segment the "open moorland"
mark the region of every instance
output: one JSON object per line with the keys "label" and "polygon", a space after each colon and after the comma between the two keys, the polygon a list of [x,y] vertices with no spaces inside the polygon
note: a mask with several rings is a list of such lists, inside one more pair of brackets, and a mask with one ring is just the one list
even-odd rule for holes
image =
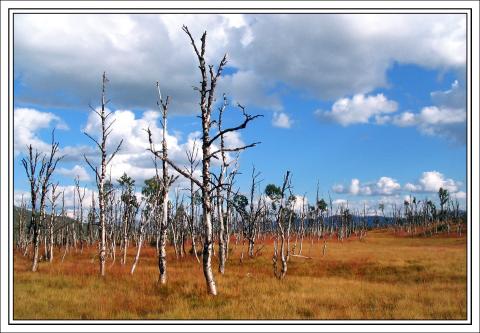
{"label": "open moorland", "polygon": [[[57,250],[54,263],[40,262],[38,272],[31,272],[31,258],[16,251],[14,257],[14,319],[143,319],[154,320],[177,319],[388,319],[467,319],[466,237],[440,235],[426,238],[394,235],[390,230],[374,230],[361,240],[354,237],[341,242],[333,238],[328,240],[326,253],[323,257],[323,240],[304,240],[302,256],[290,256],[286,277],[281,280],[274,278],[272,267],[273,244],[266,240],[259,240],[255,257],[240,261],[241,246],[232,241],[224,275],[216,274],[218,297],[207,295],[201,266],[192,255],[177,259],[169,246],[167,257],[168,266],[167,285],[158,284],[159,272],[155,247],[144,246],[135,274],[130,274],[131,263],[135,254],[135,247],[129,249],[126,266],[118,259],[112,264],[112,258],[107,257],[105,277],[99,276],[97,250],[93,248],[69,252],[61,262],[62,250]],[[218,266],[218,256],[214,255],[212,264],[215,271]]]}

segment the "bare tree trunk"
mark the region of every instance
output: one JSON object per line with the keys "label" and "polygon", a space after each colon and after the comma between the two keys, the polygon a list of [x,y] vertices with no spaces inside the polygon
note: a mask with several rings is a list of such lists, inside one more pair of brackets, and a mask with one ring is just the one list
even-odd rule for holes
{"label": "bare tree trunk", "polygon": [[98,189],[99,211],[100,244],[99,247],[99,271],[101,276],[105,276],[106,246],[106,235],[105,208],[106,195],[104,185],[105,187],[106,170],[107,166],[119,150],[124,140],[121,140],[113,153],[107,159],[106,142],[111,130],[113,122],[107,123],[107,119],[112,113],[106,113],[105,106],[108,103],[105,98],[105,91],[108,80],[105,71],[102,76],[102,85],[101,108],[100,112],[92,108],[95,113],[100,117],[102,130],[100,143],[94,138],[87,133],[84,133],[93,141],[94,141],[99,149],[101,156],[101,169],[99,174],[98,168],[93,166],[84,154],[84,158],[96,176],[96,181]]}
{"label": "bare tree trunk", "polygon": [[246,113],[244,108],[240,105],[244,118],[244,122],[238,126],[221,130],[212,137],[210,137],[211,119],[211,113],[215,98],[215,92],[217,80],[220,76],[223,69],[226,64],[226,54],[222,59],[218,67],[216,72],[214,72],[213,66],[208,66],[208,75],[205,61],[206,31],[201,38],[201,46],[200,51],[197,47],[194,40],[187,27],[183,26],[183,30],[188,36],[190,40],[198,59],[200,72],[202,77],[201,83],[201,87],[196,89],[200,92],[200,104],[202,124],[202,181],[197,180],[194,175],[183,169],[177,166],[165,156],[154,150],[153,143],[150,130],[146,130],[149,136],[150,147],[150,151],[174,168],[178,173],[187,178],[192,180],[202,191],[203,224],[204,230],[203,263],[203,269],[207,287],[207,292],[212,295],[217,295],[216,286],[211,265],[211,260],[213,249],[212,205],[212,193],[216,188],[211,189],[210,159],[222,151],[239,151],[256,145],[256,143],[246,146],[215,151],[211,151],[212,144],[223,135],[229,132],[234,132],[246,127],[247,123],[260,116],[252,116]]}
{"label": "bare tree trunk", "polygon": [[[280,206],[278,210],[276,221],[277,236],[275,240],[274,250],[274,254],[272,259],[273,263],[273,269],[275,277],[279,279],[283,279],[286,275],[288,258],[289,254],[288,243],[287,243],[287,249],[285,249],[285,239],[286,237],[288,242],[289,237],[290,224],[293,213],[293,210],[290,214],[290,217],[287,217],[288,221],[288,225],[286,226],[283,225],[285,217],[284,214],[284,204],[285,190],[289,182],[289,178],[291,172],[287,171],[281,190],[280,202]],[[278,261],[278,250],[277,248],[278,236],[280,236],[280,259],[282,264],[280,273],[278,271],[277,263]]]}
{"label": "bare tree trunk", "polygon": [[127,255],[128,245],[128,216],[129,206],[127,205],[125,205],[125,210],[123,218],[123,257],[121,262],[123,266],[124,265],[126,264]]}
{"label": "bare tree trunk", "polygon": [[159,275],[159,282],[162,284],[166,284],[167,280],[167,273],[166,246],[168,226],[168,199],[169,185],[173,182],[173,178],[170,178],[168,174],[167,159],[168,159],[167,150],[166,134],[167,128],[167,116],[169,101],[169,96],[167,96],[165,103],[162,99],[159,84],[157,81],[157,87],[159,98],[158,105],[161,106],[162,114],[162,152],[161,156],[162,160],[162,184],[163,182],[162,191],[162,218],[160,227],[158,257]]}
{"label": "bare tree trunk", "polygon": [[137,250],[132,267],[130,273],[132,276],[136,268],[137,264],[139,260],[141,249],[143,245],[144,235],[144,230],[145,226],[144,221],[145,217],[142,217],[139,234],[139,240],[137,244]]}
{"label": "bare tree trunk", "polygon": [[52,197],[50,201],[51,203],[51,212],[48,229],[49,245],[49,247],[47,253],[47,257],[50,263],[54,262],[53,261],[54,238],[54,223],[56,218],[56,214],[55,210],[56,206],[56,199],[58,198],[59,194],[55,194],[58,184],[54,185],[52,185]]}

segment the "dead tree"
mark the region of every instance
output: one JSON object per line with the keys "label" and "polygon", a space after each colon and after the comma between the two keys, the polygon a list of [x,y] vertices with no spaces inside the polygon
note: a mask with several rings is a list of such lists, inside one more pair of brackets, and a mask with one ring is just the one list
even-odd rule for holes
{"label": "dead tree", "polygon": [[232,163],[236,166],[237,158],[230,161],[227,158],[225,143],[225,134],[222,133],[223,115],[228,104],[226,96],[224,93],[222,106],[219,108],[219,112],[217,124],[217,129],[220,134],[219,140],[220,146],[221,163],[219,175],[216,178],[216,201],[219,230],[218,240],[219,252],[219,272],[224,275],[225,269],[225,263],[227,258],[228,248],[228,242],[229,234],[228,230],[229,210],[229,204],[225,209],[224,204],[224,197],[223,193],[226,189],[227,193],[226,198],[228,204],[229,196],[229,192],[231,192],[232,183],[237,171],[236,172],[236,167],[229,173],[229,168]]}
{"label": "dead tree", "polygon": [[166,133],[167,126],[166,122],[169,100],[168,95],[165,102],[162,101],[158,81],[157,83],[157,87],[159,95],[159,103],[161,103],[162,109],[162,179],[163,183],[162,192],[162,218],[160,232],[160,246],[158,259],[159,273],[160,271],[159,279],[160,283],[165,284],[167,276],[166,265],[166,241],[167,235],[168,213],[168,202],[169,180],[167,164],[165,160],[168,156],[167,154]]}
{"label": "dead tree", "polygon": [[53,262],[54,236],[54,228],[56,217],[56,202],[58,198],[60,195],[60,193],[56,193],[56,190],[58,186],[58,182],[57,184],[52,184],[51,197],[49,199],[51,206],[51,210],[49,223],[48,228],[48,248],[47,257],[50,263]]}
{"label": "dead tree", "polygon": [[79,204],[78,206],[79,212],[78,216],[77,214],[78,220],[78,236],[80,239],[81,245],[81,249],[83,252],[83,201],[85,197],[86,192],[86,188],[84,186],[83,191],[84,192],[81,192],[79,179],[78,176],[75,180],[75,186]]}
{"label": "dead tree", "polygon": [[[54,133],[54,129],[52,132],[52,141],[49,156],[43,155],[40,165],[40,170],[37,170],[39,159],[41,155],[38,151],[33,152],[32,144],[28,146],[28,157],[22,159],[22,163],[26,172],[30,184],[31,202],[32,214],[29,229],[33,228],[33,248],[34,252],[32,260],[32,270],[33,272],[37,271],[39,258],[40,229],[45,219],[45,204],[50,179],[58,163],[64,156],[57,157],[59,146],[58,142],[55,142]],[[37,198],[40,193],[38,210],[37,208]]]}
{"label": "dead tree", "polygon": [[[293,212],[291,209],[288,215],[288,209],[286,209],[285,196],[285,192],[289,186],[290,171],[287,171],[283,183],[282,188],[280,189],[274,185],[267,186],[266,193],[274,203],[279,203],[279,207],[276,213],[275,225],[276,231],[276,237],[274,240],[274,253],[272,259],[274,276],[278,279],[283,279],[285,276],[287,271],[288,253],[288,245],[286,245],[286,240],[288,240]],[[277,261],[278,263],[278,247],[279,237],[280,239],[280,251],[281,269],[279,272]]]}
{"label": "dead tree", "polygon": [[95,206],[96,206],[95,201],[95,197],[94,193],[92,193],[92,197],[91,204],[88,214],[87,219],[87,231],[89,243],[90,246],[93,245],[94,235],[94,225],[96,225],[96,218],[97,216]]}
{"label": "dead tree", "polygon": [[23,251],[24,251],[27,243],[27,238],[25,234],[26,223],[27,213],[27,205],[23,194],[22,194],[20,203],[20,207],[18,211],[18,229],[17,248]]}
{"label": "dead tree", "polygon": [[98,190],[99,212],[100,243],[99,250],[99,271],[101,276],[105,276],[106,244],[106,232],[105,213],[106,197],[104,189],[107,167],[118,152],[123,142],[123,138],[119,143],[114,151],[109,155],[107,155],[107,148],[106,146],[108,138],[112,130],[111,128],[115,121],[108,122],[108,118],[113,112],[107,112],[106,107],[109,101],[106,100],[106,85],[108,81],[105,71],[102,76],[101,110],[99,111],[90,106],[93,112],[100,118],[101,124],[101,138],[98,140],[85,132],[85,135],[89,137],[97,146],[101,156],[100,169],[92,164],[85,154],[84,159],[94,173]]}
{"label": "dead tree", "polygon": [[[200,261],[197,254],[195,236],[196,236],[195,227],[195,205],[196,207],[195,199],[195,195],[197,192],[195,189],[195,185],[194,181],[190,178],[190,206],[189,227],[191,238],[192,245],[191,246],[191,253],[195,256],[196,260],[200,263]],[[192,176],[197,168],[201,160],[197,160],[198,156],[199,150],[197,146],[197,142],[196,139],[193,143],[192,150],[186,152],[188,163],[189,161],[189,172]]]}
{"label": "dead tree", "polygon": [[123,246],[123,257],[121,261],[122,265],[126,264],[127,253],[128,247],[128,233],[130,228],[133,223],[136,211],[138,208],[138,203],[134,194],[135,181],[125,173],[124,173],[121,178],[117,180],[117,181],[122,189],[121,197],[122,211],[122,226],[123,238],[122,242]]}
{"label": "dead tree", "polygon": [[[194,88],[200,93],[200,105],[202,125],[202,177],[201,181],[191,174],[187,170],[180,167],[151,147],[150,149],[156,156],[165,161],[174,169],[183,176],[194,181],[195,184],[201,189],[202,195],[202,203],[204,235],[203,258],[203,270],[206,281],[208,294],[216,295],[217,291],[211,265],[213,246],[212,205],[212,193],[215,193],[216,186],[212,186],[210,166],[212,158],[218,158],[217,155],[223,151],[228,152],[240,151],[256,145],[256,143],[241,147],[219,149],[212,151],[212,147],[219,138],[227,133],[236,131],[246,128],[248,123],[260,115],[252,116],[246,113],[244,107],[239,105],[244,117],[244,121],[239,126],[223,129],[211,136],[212,118],[212,110],[215,100],[215,92],[218,80],[227,61],[227,57],[225,54],[215,72],[213,64],[207,67],[205,60],[206,38],[207,34],[205,31],[201,38],[201,45],[199,49],[187,27],[183,25],[183,31],[188,35],[199,63],[199,67],[202,79],[199,87]],[[151,143],[151,133],[149,133]]]}
{"label": "dead tree", "polygon": [[252,174],[251,178],[252,178],[251,188],[250,195],[250,209],[247,217],[246,236],[248,240],[249,244],[248,249],[248,254],[250,258],[254,258],[254,248],[256,239],[258,232],[258,225],[259,219],[262,213],[262,208],[263,208],[259,198],[257,205],[254,204],[254,200],[255,190],[259,183],[258,178],[261,174],[255,172],[255,167],[253,167]]}
{"label": "dead tree", "polygon": [[145,231],[145,227],[147,226],[150,221],[149,211],[145,209],[141,215],[140,221],[139,234],[139,239],[137,243],[137,250],[131,269],[130,274],[134,275],[133,274],[139,261],[141,249],[143,245]]}
{"label": "dead tree", "polygon": [[[158,253],[159,281],[161,284],[165,284],[167,280],[167,274],[166,267],[167,263],[166,258],[166,244],[167,238],[169,209],[168,204],[168,197],[169,189],[178,176],[169,176],[167,163],[169,162],[168,157],[166,137],[167,133],[167,115],[170,98],[168,95],[165,101],[162,98],[159,84],[157,81],[156,85],[158,94],[158,99],[157,104],[162,113],[162,149],[160,152],[155,150],[155,147],[153,142],[151,130],[148,127],[147,132],[150,146],[149,150],[157,157],[161,159],[162,163],[162,184],[161,191],[162,213],[162,219],[160,225],[160,229]],[[158,177],[158,171],[157,173],[157,179]]]}

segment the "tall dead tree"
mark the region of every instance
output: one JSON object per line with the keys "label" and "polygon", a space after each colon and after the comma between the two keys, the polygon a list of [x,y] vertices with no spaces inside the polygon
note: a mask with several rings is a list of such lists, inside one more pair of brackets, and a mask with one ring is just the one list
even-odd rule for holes
{"label": "tall dead tree", "polygon": [[167,280],[167,271],[166,244],[167,238],[169,209],[168,204],[168,198],[169,188],[178,177],[179,176],[169,176],[168,164],[168,156],[166,136],[167,134],[167,116],[170,99],[169,95],[163,101],[160,89],[159,82],[156,83],[158,98],[157,104],[162,113],[162,149],[160,152],[155,150],[151,131],[148,127],[147,132],[150,146],[149,150],[154,153],[156,157],[160,158],[162,162],[162,184],[161,191],[162,213],[162,217],[160,225],[160,232],[158,252],[159,282],[164,285]]}
{"label": "tall dead tree", "polygon": [[[216,202],[219,230],[218,240],[219,252],[219,272],[224,275],[228,249],[228,240],[229,236],[228,227],[230,206],[224,207],[224,199],[229,200],[229,194],[231,191],[232,184],[237,171],[235,167],[232,171],[229,171],[229,167],[233,162],[235,166],[238,158],[228,161],[225,149],[225,134],[222,133],[223,115],[228,104],[227,99],[224,93],[222,106],[218,109],[219,113],[217,122],[217,129],[220,134],[219,141],[220,146],[221,162],[220,171],[218,176],[216,176]],[[226,189],[226,196],[224,197],[223,193]]]}
{"label": "tall dead tree", "polygon": [[123,138],[119,143],[116,148],[111,154],[107,155],[107,140],[113,128],[111,128],[115,121],[108,122],[108,119],[112,112],[107,112],[106,107],[109,101],[106,100],[106,85],[108,81],[105,71],[102,76],[101,110],[98,111],[90,105],[91,110],[100,117],[101,125],[101,136],[99,140],[84,132],[96,145],[100,153],[101,158],[99,171],[98,167],[93,165],[86,155],[84,155],[84,159],[94,173],[98,190],[99,212],[99,225],[100,233],[99,256],[99,269],[101,277],[105,275],[106,245],[106,225],[105,220],[106,212],[105,208],[106,204],[106,196],[104,188],[105,184],[107,167],[119,150],[123,142]]}
{"label": "tall dead tree", "polygon": [[167,236],[168,214],[168,201],[169,183],[168,168],[165,159],[168,157],[167,152],[166,133],[167,127],[166,120],[168,109],[169,99],[168,95],[165,102],[162,100],[158,81],[157,86],[159,97],[159,102],[162,108],[162,180],[163,184],[162,191],[162,217],[160,233],[160,246],[158,259],[159,273],[160,273],[159,278],[160,283],[165,284],[167,276],[166,265],[166,240]]}
{"label": "tall dead tree", "polygon": [[[174,169],[183,176],[191,180],[201,189],[202,195],[203,226],[204,230],[203,263],[203,270],[206,281],[208,294],[217,295],[217,290],[211,265],[211,261],[213,249],[212,202],[212,193],[215,193],[216,186],[212,186],[210,166],[212,158],[218,158],[217,155],[223,151],[230,152],[243,150],[256,145],[256,143],[241,147],[219,149],[212,151],[212,147],[219,138],[227,133],[236,131],[246,128],[248,123],[261,115],[252,116],[246,113],[243,107],[239,105],[244,117],[244,121],[239,126],[223,129],[212,135],[211,136],[212,118],[212,109],[215,102],[215,93],[218,80],[227,62],[227,57],[225,54],[215,72],[213,65],[206,65],[205,56],[207,32],[204,32],[200,40],[202,45],[198,48],[193,37],[187,27],[183,26],[182,30],[186,33],[190,40],[198,60],[201,77],[200,87],[193,88],[199,92],[200,98],[200,106],[202,125],[202,177],[201,181],[187,170],[180,167],[151,147],[150,149],[156,156],[165,161]],[[150,142],[152,142],[151,135],[149,132]]]}

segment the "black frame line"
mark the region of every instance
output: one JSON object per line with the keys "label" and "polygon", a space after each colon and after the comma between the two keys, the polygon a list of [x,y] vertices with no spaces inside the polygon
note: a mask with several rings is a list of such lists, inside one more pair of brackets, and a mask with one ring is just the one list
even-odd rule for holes
{"label": "black frame line", "polygon": [[[227,14],[241,9],[247,12],[234,12],[241,14],[256,14],[273,15],[282,13],[298,15],[307,14],[313,15],[336,14],[411,14],[465,14],[467,23],[466,30],[467,45],[465,54],[467,62],[465,68],[467,95],[470,87],[470,98],[465,101],[467,114],[466,131],[467,151],[466,170],[467,182],[466,193],[470,195],[470,200],[466,201],[467,216],[471,218],[467,235],[470,239],[470,253],[467,242],[467,271],[470,267],[470,285],[467,272],[467,294],[470,286],[470,298],[466,298],[468,322],[449,322],[435,323],[439,321],[446,321],[441,319],[427,320],[417,320],[421,322],[407,323],[413,319],[382,320],[352,319],[353,323],[339,323],[326,320],[289,320],[285,319],[275,320],[270,319],[250,320],[213,320],[191,319],[186,322],[177,323],[173,320],[154,321],[146,323],[133,319],[116,320],[112,319],[102,320],[90,320],[84,323],[74,319],[48,319],[61,322],[48,323],[32,319],[20,320],[23,322],[12,322],[10,314],[10,305],[14,308],[14,298],[10,304],[10,269],[11,267],[10,255],[12,251],[10,241],[11,232],[9,220],[8,222],[8,312],[8,325],[16,326],[31,325],[316,325],[430,325],[472,325],[473,318],[472,263],[473,244],[472,239],[472,196],[469,190],[472,186],[472,122],[471,118],[472,112],[473,87],[472,70],[472,12],[473,8],[298,8],[8,8],[8,119],[8,215],[10,219],[13,208],[9,203],[13,203],[10,191],[14,166],[10,170],[10,162],[12,162],[11,137],[10,121],[12,101],[10,97],[10,90],[14,99],[14,87],[10,85],[11,74],[10,63],[14,70],[14,58],[12,53],[12,63],[10,57],[10,48],[14,41],[14,14],[70,14],[74,15],[85,14],[139,14],[143,15],[154,14],[183,14],[188,10],[199,10],[204,12],[187,12],[193,15],[204,15]],[[148,13],[140,12],[126,13],[125,10],[150,11],[155,10],[164,12]],[[329,12],[296,12],[295,11],[327,10]],[[255,12],[255,10],[277,10],[277,12]],[[438,12],[411,12],[421,10],[438,10]],[[387,10],[390,12],[367,12],[373,10]],[[470,142],[468,138],[468,123],[470,123]],[[459,11],[454,13],[444,12],[448,10],[454,10]],[[12,44],[10,37],[10,27],[12,27]],[[468,162],[470,157],[470,172],[468,172]],[[470,265],[468,268],[468,255],[470,255]],[[93,11],[113,11],[111,12],[86,12]],[[468,154],[468,144],[470,144],[470,156]],[[218,12],[205,12],[212,9]],[[348,12],[348,10],[359,10],[356,12]],[[405,0],[405,2],[414,2],[414,0]],[[57,12],[45,12],[49,10],[54,10]],[[27,12],[34,9],[36,12]],[[468,107],[470,101],[470,114]],[[467,306],[470,299],[470,307]],[[178,10],[182,12],[171,12]],[[222,0],[212,0],[218,2]],[[58,12],[63,10],[68,12]],[[331,12],[337,10],[341,12]]]}

